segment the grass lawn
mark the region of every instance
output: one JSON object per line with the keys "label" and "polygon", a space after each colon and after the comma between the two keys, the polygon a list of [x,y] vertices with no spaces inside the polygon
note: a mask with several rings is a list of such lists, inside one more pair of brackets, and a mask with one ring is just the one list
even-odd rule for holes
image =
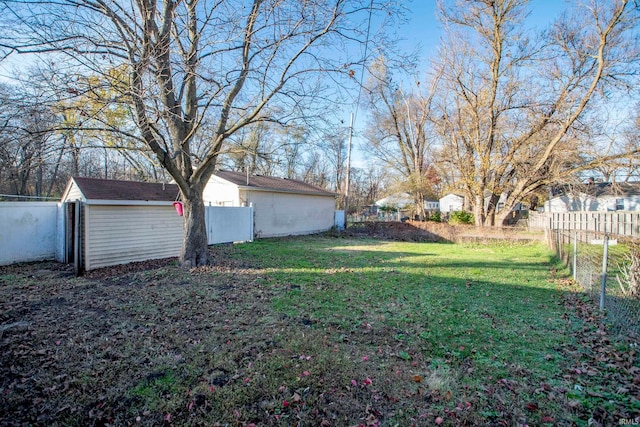
{"label": "grass lawn", "polygon": [[214,265],[187,272],[168,261],[97,271],[76,279],[52,264],[35,264],[0,268],[0,425],[186,425],[273,426],[584,425],[640,416],[640,370],[632,350],[609,339],[594,318],[589,318],[589,302],[556,276],[553,254],[540,244],[462,245],[316,237],[303,237],[213,248]]}

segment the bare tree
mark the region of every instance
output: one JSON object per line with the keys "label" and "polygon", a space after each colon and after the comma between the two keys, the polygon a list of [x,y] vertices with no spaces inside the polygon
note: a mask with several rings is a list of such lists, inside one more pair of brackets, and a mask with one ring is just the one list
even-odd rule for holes
{"label": "bare tree", "polygon": [[405,94],[401,86],[393,81],[391,74],[383,59],[379,59],[371,68],[372,72],[369,84],[369,103],[371,114],[367,134],[367,151],[380,160],[400,177],[404,190],[413,195],[417,213],[422,218],[426,216],[424,205],[426,198],[433,195],[433,187],[437,181],[437,175],[433,166],[432,150],[435,134],[432,126],[433,120],[432,105],[439,74],[433,79],[426,95],[421,93],[418,81],[414,93]]}
{"label": "bare tree", "polygon": [[55,181],[63,150],[54,131],[57,121],[54,113],[42,100],[33,87],[21,86],[0,85],[0,192],[24,196],[48,197],[52,190],[51,182]]}
{"label": "bare tree", "polygon": [[251,126],[247,126],[235,134],[230,140],[224,157],[229,160],[231,170],[242,171],[251,174],[271,175],[271,170],[273,162],[273,132],[269,123],[261,122]]}
{"label": "bare tree", "polygon": [[[623,127],[619,132],[615,132],[610,138],[605,147],[599,147],[600,151],[592,153],[591,158],[595,159],[604,154],[611,159],[609,161],[596,164],[594,170],[600,174],[605,182],[627,182],[640,180],[640,111],[637,110],[638,105],[630,117],[625,118]],[[636,153],[635,155],[615,157],[621,153]]]}
{"label": "bare tree", "polygon": [[527,0],[483,0],[463,1],[439,1],[440,15],[447,28],[447,36],[440,55],[441,65],[445,71],[440,107],[439,131],[442,143],[440,153],[446,166],[456,170],[462,188],[472,203],[477,225],[493,225],[499,199],[503,196],[504,210],[499,213],[497,222],[502,223],[516,203],[534,195],[547,185],[567,179],[581,171],[615,158],[633,155],[633,151],[586,160],[582,157],[585,140],[580,138],[587,117],[615,86],[628,81],[637,71],[637,47],[632,38],[632,33],[637,23],[638,11],[630,0],[602,1],[594,0],[571,15],[564,15],[536,44],[527,39],[520,28],[527,13]]}
{"label": "bare tree", "polygon": [[[3,16],[16,19],[11,26],[14,30],[1,42],[0,47],[20,53],[35,52],[55,52],[63,55],[68,64],[81,72],[104,76],[104,70],[116,67],[127,67],[120,77],[111,76],[111,87],[121,93],[112,102],[127,104],[135,121],[137,131],[127,137],[137,138],[149,147],[180,188],[185,210],[185,239],[180,259],[184,266],[205,265],[208,261],[202,192],[228,139],[246,126],[263,121],[286,123],[300,117],[323,113],[319,101],[312,105],[306,101],[328,95],[326,72],[352,80],[354,59],[362,60],[357,41],[363,42],[370,10],[384,10],[383,17],[394,8],[391,0],[283,0],[168,0],[161,2],[153,0],[84,0],[40,1],[4,0]],[[211,132],[200,146],[202,152],[196,153],[192,144],[206,124]],[[91,80],[72,79],[73,83],[67,90],[85,93],[92,89],[85,83]],[[106,129],[113,132],[127,133],[120,129]]]}
{"label": "bare tree", "polygon": [[343,127],[331,131],[325,132],[322,140],[318,142],[318,148],[322,154],[331,170],[331,185],[333,191],[344,194],[344,177],[346,165],[347,149],[347,130]]}
{"label": "bare tree", "polygon": [[354,211],[361,210],[366,207],[374,204],[376,200],[381,198],[383,192],[388,184],[387,179],[386,168],[374,165],[370,165],[365,168],[352,167],[350,198],[350,211]]}

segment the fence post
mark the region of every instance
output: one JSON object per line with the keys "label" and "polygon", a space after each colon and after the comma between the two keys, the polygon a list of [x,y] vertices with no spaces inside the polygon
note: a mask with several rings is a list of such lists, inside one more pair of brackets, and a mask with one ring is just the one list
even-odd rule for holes
{"label": "fence post", "polygon": [[[250,240],[248,241],[253,242],[254,240],[254,234],[255,228],[254,219],[255,221],[254,212],[254,205],[252,201],[250,204],[249,202],[249,214],[250,218],[249,222],[250,230],[250,234],[249,232]],[[345,209],[345,229],[346,227],[346,211]]]}
{"label": "fence post", "polygon": [[558,246],[558,251],[561,259],[563,263],[565,262],[564,255],[564,235],[561,229],[559,227],[556,231],[556,243]]}
{"label": "fence post", "polygon": [[574,236],[573,257],[573,279],[577,281],[577,264],[578,242],[577,231],[574,230]]}
{"label": "fence post", "polygon": [[83,214],[82,203],[78,198],[75,203],[74,207],[75,211],[73,228],[75,228],[74,240],[74,273],[76,277],[80,276],[82,267],[81,259],[82,251],[81,247],[82,241],[82,222],[81,215]]}
{"label": "fence post", "polygon": [[603,243],[604,247],[603,255],[602,270],[601,295],[600,293],[600,310],[604,310],[605,306],[606,283],[607,275],[608,251],[608,235],[605,234]]}

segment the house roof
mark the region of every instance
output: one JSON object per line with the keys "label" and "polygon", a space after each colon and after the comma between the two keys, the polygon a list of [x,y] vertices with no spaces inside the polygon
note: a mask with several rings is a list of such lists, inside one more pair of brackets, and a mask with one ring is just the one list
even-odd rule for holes
{"label": "house roof", "polygon": [[176,200],[179,193],[178,185],[173,184],[153,183],[143,182],[77,177],[73,177],[72,180],[78,187],[87,200],[139,201],[164,202],[172,202]]}
{"label": "house roof", "polygon": [[566,185],[552,189],[552,196],[559,196],[567,194],[583,194],[595,197],[607,197],[605,196],[617,197],[636,196],[640,195],[640,182],[633,182],[629,183],[591,183],[575,185]]}
{"label": "house roof", "polygon": [[392,205],[396,205],[403,206],[413,204],[414,202],[413,198],[407,193],[396,193],[388,196],[379,200],[375,201],[375,205],[379,206]]}
{"label": "house roof", "polygon": [[238,172],[234,172],[222,170],[215,172],[215,176],[232,183],[242,188],[251,189],[271,190],[272,191],[293,193],[310,194],[330,196],[334,196],[337,194],[318,187],[298,180],[293,179],[255,175],[251,175],[247,178],[246,174]]}
{"label": "house roof", "polygon": [[441,200],[446,198],[450,198],[454,197],[460,199],[464,199],[464,196],[457,194],[453,193],[449,193],[438,199]]}
{"label": "house roof", "polygon": [[[413,205],[415,202],[413,196],[408,193],[404,192],[405,193],[398,193],[392,194],[388,196],[378,200],[373,203],[377,206],[383,206],[387,205],[400,206]],[[426,203],[438,203],[438,200],[426,199],[423,201]]]}

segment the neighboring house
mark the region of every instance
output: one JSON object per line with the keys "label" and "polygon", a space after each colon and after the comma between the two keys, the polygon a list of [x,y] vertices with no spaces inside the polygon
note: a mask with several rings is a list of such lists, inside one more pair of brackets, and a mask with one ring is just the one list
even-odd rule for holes
{"label": "neighboring house", "polygon": [[177,214],[172,204],[178,198],[178,189],[176,185],[75,177],[70,179],[62,197],[65,208],[64,221],[65,236],[64,241],[64,261],[73,262],[78,258],[80,268],[86,270],[138,261],[179,256],[184,235],[183,226],[183,218]]}
{"label": "neighboring house", "polygon": [[424,203],[426,212],[427,211],[438,211],[439,209],[439,203],[438,201],[430,200],[425,200]]}
{"label": "neighboring house", "polygon": [[386,207],[384,206],[400,209],[404,208],[410,205],[413,205],[414,201],[413,197],[407,193],[397,193],[388,196],[379,200],[375,201],[375,205],[379,207]]}
{"label": "neighboring house", "polygon": [[[446,213],[463,210],[464,202],[464,196],[462,196],[451,193],[440,199],[440,208],[441,212]],[[496,212],[502,211],[507,197],[506,193],[502,193],[496,206]],[[491,197],[489,192],[485,193],[484,203],[485,213],[488,209],[488,205]],[[512,210],[515,211],[519,211],[523,209],[522,203],[516,203]]]}
{"label": "neighboring house", "polygon": [[[408,193],[397,193],[376,201],[374,205],[380,207],[387,206],[402,209],[403,208],[411,206],[414,204],[414,200],[412,196]],[[426,211],[437,211],[439,208],[439,202],[431,200],[424,200],[424,207]]]}
{"label": "neighboring house", "polygon": [[559,187],[551,190],[550,198],[544,205],[544,212],[551,212],[592,211],[640,211],[640,183],[589,183],[580,185]]}
{"label": "neighboring house", "polygon": [[335,199],[336,194],[298,180],[263,176],[248,176],[242,173],[226,171],[218,171],[212,176],[207,184],[203,193],[205,204],[228,206],[244,206],[253,205],[255,212],[255,223],[254,228],[256,237],[272,237],[292,235],[310,234],[327,230],[334,226]]}
{"label": "neighboring house", "polygon": [[440,198],[439,203],[440,211],[444,213],[448,213],[458,211],[463,211],[464,198],[465,197],[451,193]]}

